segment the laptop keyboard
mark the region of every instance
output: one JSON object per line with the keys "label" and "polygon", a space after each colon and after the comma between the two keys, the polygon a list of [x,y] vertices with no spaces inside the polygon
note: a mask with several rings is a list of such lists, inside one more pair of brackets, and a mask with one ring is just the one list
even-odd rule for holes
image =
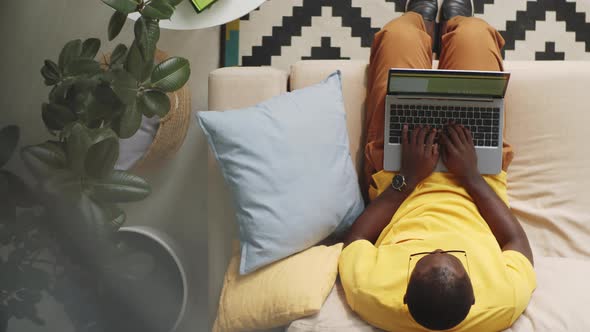
{"label": "laptop keyboard", "polygon": [[408,124],[409,131],[420,125],[432,127],[438,129],[443,129],[446,124],[450,121],[455,121],[456,124],[460,124],[471,131],[473,140],[475,146],[484,147],[496,147],[499,145],[500,119],[500,108],[485,107],[445,106],[420,105],[412,104],[392,104],[390,114],[390,132],[389,142],[395,144],[401,143],[401,133],[403,124]]}

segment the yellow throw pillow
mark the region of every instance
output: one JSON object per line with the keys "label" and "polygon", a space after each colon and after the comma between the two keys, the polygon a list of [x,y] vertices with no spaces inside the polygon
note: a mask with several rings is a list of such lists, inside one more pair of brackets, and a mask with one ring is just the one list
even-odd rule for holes
{"label": "yellow throw pillow", "polygon": [[213,332],[231,332],[248,331],[273,328],[289,324],[293,320],[319,312],[323,304],[335,282],[338,269],[338,260],[343,247],[340,243],[329,247],[323,246],[316,246],[267,266],[247,275],[239,275],[238,271],[240,260],[239,252],[235,253],[230,263],[224,279],[224,284],[220,299],[217,317],[213,328]]}

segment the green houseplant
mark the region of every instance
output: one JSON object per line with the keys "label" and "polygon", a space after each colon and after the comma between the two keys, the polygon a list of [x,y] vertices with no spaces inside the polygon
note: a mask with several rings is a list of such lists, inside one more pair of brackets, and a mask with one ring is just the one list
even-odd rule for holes
{"label": "green houseplant", "polygon": [[143,179],[130,173],[113,169],[119,154],[119,138],[129,138],[140,128],[142,116],[164,116],[170,108],[170,101],[166,93],[175,91],[183,87],[190,75],[190,64],[185,58],[172,57],[158,64],[154,64],[154,56],[160,35],[159,19],[169,19],[180,0],[101,0],[115,9],[108,26],[109,40],[115,39],[124,25],[128,14],[139,10],[141,17],[135,22],[134,29],[135,38],[130,47],[120,44],[116,46],[109,58],[95,59],[100,48],[100,40],[94,38],[70,41],[63,48],[56,63],[47,59],[41,71],[47,85],[52,87],[48,102],[42,105],[42,116],[44,123],[55,139],[41,144],[24,148],[21,155],[25,163],[40,185],[40,191],[51,197],[68,198],[68,204],[75,202],[87,223],[93,227],[94,231],[107,233],[116,231],[125,219],[125,214],[116,204],[143,199],[149,194],[149,187]]}
{"label": "green houseplant", "polygon": [[[65,44],[56,61],[45,60],[41,73],[47,86],[51,87],[47,103],[42,104],[41,117],[53,138],[40,144],[24,147],[19,154],[34,180],[28,185],[10,172],[0,170],[0,195],[0,246],[9,246],[11,261],[0,261],[3,275],[14,274],[24,263],[31,264],[45,261],[38,257],[40,252],[49,249],[57,256],[66,255],[71,265],[57,259],[50,262],[55,271],[68,271],[67,266],[92,277],[100,289],[100,278],[109,277],[111,283],[134,279],[133,273],[146,273],[145,268],[136,268],[129,264],[130,260],[150,263],[128,250],[117,238],[117,232],[126,219],[125,213],[118,204],[145,199],[150,193],[150,187],[144,179],[129,172],[114,169],[119,153],[119,139],[133,136],[140,128],[142,117],[166,116],[171,104],[167,94],[183,87],[190,77],[190,64],[185,58],[171,57],[159,63],[155,61],[156,45],[160,37],[159,20],[171,18],[176,6],[183,0],[101,0],[115,10],[108,24],[108,38],[113,41],[126,23],[128,14],[138,11],[141,15],[134,23],[134,39],[131,45],[118,44],[108,56],[99,52],[101,47],[100,39],[73,40]],[[21,293],[0,286],[0,304],[13,311],[4,310],[2,314],[26,317],[38,323],[43,323],[29,304],[39,302],[39,291],[53,288],[46,275],[41,273],[36,283],[17,288]],[[0,145],[0,166],[6,163],[15,147],[19,129],[8,127],[3,130]],[[6,321],[11,317],[0,317],[0,330]],[[48,244],[47,238],[59,245],[55,247]],[[32,208],[37,212],[32,214],[25,211]]]}

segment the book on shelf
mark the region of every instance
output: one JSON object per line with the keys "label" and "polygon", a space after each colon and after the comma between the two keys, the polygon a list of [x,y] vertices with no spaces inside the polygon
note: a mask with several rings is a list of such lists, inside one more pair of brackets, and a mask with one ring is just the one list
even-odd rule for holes
{"label": "book on shelf", "polygon": [[194,8],[195,8],[197,12],[200,12],[204,10],[210,6],[215,2],[218,0],[189,0],[192,4]]}

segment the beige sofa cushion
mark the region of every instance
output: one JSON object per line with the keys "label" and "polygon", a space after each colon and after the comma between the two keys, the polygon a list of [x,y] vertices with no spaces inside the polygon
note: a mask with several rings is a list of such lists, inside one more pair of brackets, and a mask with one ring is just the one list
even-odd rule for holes
{"label": "beige sofa cushion", "polygon": [[535,261],[535,267],[537,274],[537,287],[527,308],[523,314],[507,332],[557,331],[588,331],[590,327],[590,315],[588,315],[588,307],[590,303],[590,285],[587,280],[590,273],[590,261],[558,257],[537,257]]}
{"label": "beige sofa cushion", "polygon": [[507,62],[505,67],[512,75],[506,99],[507,140],[514,145],[515,158],[508,172],[509,200],[516,216],[522,222],[536,252],[545,256],[590,257],[590,161],[590,148],[588,144],[588,124],[590,120],[588,101],[590,82],[590,62]]}
{"label": "beige sofa cushion", "polygon": [[[528,307],[523,314],[507,332],[562,331],[587,331],[590,326],[590,315],[587,314],[590,301],[590,285],[587,281],[587,277],[590,273],[590,262],[576,259],[564,258],[537,257],[536,266],[538,286]],[[377,332],[382,331],[366,323],[353,312],[347,304],[342,285],[338,281],[318,314],[293,321],[287,328],[286,332]]]}

